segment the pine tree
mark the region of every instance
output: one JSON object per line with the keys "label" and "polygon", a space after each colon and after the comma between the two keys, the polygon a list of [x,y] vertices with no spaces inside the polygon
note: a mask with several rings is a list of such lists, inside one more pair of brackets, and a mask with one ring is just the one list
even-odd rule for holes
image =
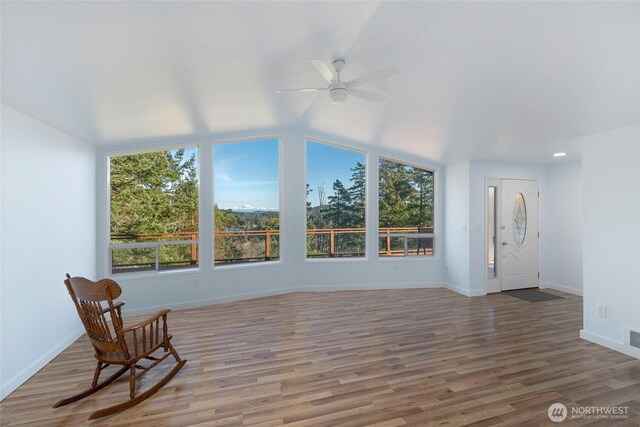
{"label": "pine tree", "polygon": [[[198,184],[195,154],[185,160],[185,149],[171,151],[164,151],[131,155],[112,157],[110,164],[110,225],[111,239],[115,242],[141,240],[137,235],[151,233],[190,233],[184,239],[192,239],[191,233],[198,233]],[[114,250],[112,262],[114,267],[121,266],[137,266],[154,265],[155,257],[148,248]],[[192,260],[191,244],[164,246],[160,252],[160,264],[165,265],[190,265]]]}
{"label": "pine tree", "polygon": [[110,165],[110,198],[111,206],[110,213],[112,234],[124,234],[198,232],[198,186],[195,155],[184,161],[184,150],[176,150],[112,157]]}
{"label": "pine tree", "polygon": [[414,195],[411,199],[410,205],[411,215],[414,220],[413,226],[420,228],[433,226],[433,174],[434,173],[413,167],[408,170],[415,190]]}
{"label": "pine tree", "polygon": [[333,190],[334,194],[328,198],[329,202],[327,210],[327,217],[330,222],[332,228],[346,228],[351,226],[353,219],[352,202],[350,193],[344,186],[341,181],[337,179],[333,185]]}
{"label": "pine tree", "polygon": [[366,190],[366,172],[365,165],[360,162],[357,162],[355,167],[351,168],[352,174],[351,179],[350,177],[351,184],[349,191],[352,203],[352,222],[351,227],[365,227],[365,212]]}
{"label": "pine tree", "polygon": [[381,227],[400,227],[411,226],[412,221],[409,209],[407,207],[409,198],[414,190],[412,186],[410,177],[404,165],[394,162],[386,160],[380,160],[379,169],[379,215]]}

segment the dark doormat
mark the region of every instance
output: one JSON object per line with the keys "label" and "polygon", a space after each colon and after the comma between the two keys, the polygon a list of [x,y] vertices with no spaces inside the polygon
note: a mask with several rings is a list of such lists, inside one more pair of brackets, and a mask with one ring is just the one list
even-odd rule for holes
{"label": "dark doormat", "polygon": [[536,289],[525,289],[519,290],[506,291],[502,293],[527,301],[532,302],[546,301],[560,299],[564,299],[563,297],[544,292]]}

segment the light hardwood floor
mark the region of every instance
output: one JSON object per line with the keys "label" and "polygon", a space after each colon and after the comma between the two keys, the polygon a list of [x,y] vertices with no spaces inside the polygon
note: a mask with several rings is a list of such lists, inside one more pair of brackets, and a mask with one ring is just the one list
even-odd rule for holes
{"label": "light hardwood floor", "polygon": [[[599,425],[640,425],[640,361],[579,339],[582,317],[582,298],[553,291],[566,299],[532,303],[502,294],[468,298],[444,289],[419,289],[288,294],[170,313],[170,326],[175,346],[188,363],[172,381],[149,400],[125,412],[89,423],[85,421],[91,412],[129,398],[127,377],[79,403],[56,409],[50,408],[57,400],[85,388],[91,380],[95,362],[87,338],[82,337],[0,404],[1,425],[66,425],[155,426],[218,425],[307,426],[366,425],[389,426],[413,425],[583,425],[595,420],[567,420],[560,424],[550,423],[546,411],[551,403],[560,402],[568,406],[619,405],[628,407],[628,419],[599,421]],[[159,377],[173,366],[167,362],[152,375]],[[142,377],[140,391],[156,377]]]}

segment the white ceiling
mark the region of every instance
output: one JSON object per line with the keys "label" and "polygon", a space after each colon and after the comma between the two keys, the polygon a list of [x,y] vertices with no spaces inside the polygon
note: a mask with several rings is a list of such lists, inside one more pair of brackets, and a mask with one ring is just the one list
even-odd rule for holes
{"label": "white ceiling", "polygon": [[[640,112],[640,2],[255,2],[2,2],[2,103],[98,146],[147,140],[285,126],[303,126],[362,142],[422,156],[446,163],[475,158],[550,163],[553,151],[568,150],[575,159],[579,136],[639,122]],[[324,84],[318,73],[308,63],[309,59],[331,60],[343,55],[348,63],[342,74],[344,80],[394,64],[402,73],[386,82],[361,87],[390,95],[382,105],[353,98],[341,106],[318,101],[308,110],[315,93],[274,94],[273,89]]]}

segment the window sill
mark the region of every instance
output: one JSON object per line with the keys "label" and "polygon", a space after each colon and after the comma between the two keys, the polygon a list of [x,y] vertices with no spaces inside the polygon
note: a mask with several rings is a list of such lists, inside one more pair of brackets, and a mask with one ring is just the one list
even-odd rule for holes
{"label": "window sill", "polygon": [[377,261],[385,262],[389,262],[398,261],[403,262],[408,261],[406,262],[436,261],[440,261],[439,257],[432,255],[427,255],[417,256],[378,256]]}
{"label": "window sill", "polygon": [[333,263],[353,263],[368,262],[370,258],[366,257],[326,257],[324,258],[305,258],[304,264],[312,264]]}
{"label": "window sill", "polygon": [[133,272],[109,274],[108,277],[113,280],[131,280],[158,277],[181,275],[189,275],[201,273],[202,269],[199,267],[197,268],[188,268],[171,270],[163,271],[155,271]]}
{"label": "window sill", "polygon": [[241,269],[260,268],[276,266],[285,264],[280,260],[276,261],[264,261],[243,263],[214,265],[212,269],[213,271],[234,270]]}

